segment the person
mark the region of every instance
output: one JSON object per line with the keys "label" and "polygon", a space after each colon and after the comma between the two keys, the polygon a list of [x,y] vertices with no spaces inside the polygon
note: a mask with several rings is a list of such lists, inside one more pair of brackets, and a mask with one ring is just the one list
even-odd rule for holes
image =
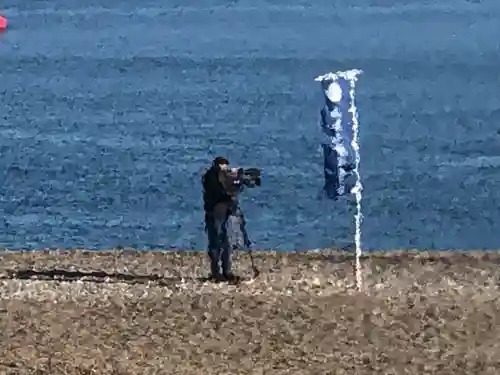
{"label": "person", "polygon": [[239,277],[232,272],[232,249],[230,245],[227,230],[227,226],[230,216],[238,216],[238,195],[242,187],[237,178],[237,171],[229,168],[229,161],[225,158],[220,156],[215,158],[210,169],[202,176],[203,193],[205,217],[205,229],[208,239],[208,252],[210,260],[210,278],[216,281],[238,281]]}

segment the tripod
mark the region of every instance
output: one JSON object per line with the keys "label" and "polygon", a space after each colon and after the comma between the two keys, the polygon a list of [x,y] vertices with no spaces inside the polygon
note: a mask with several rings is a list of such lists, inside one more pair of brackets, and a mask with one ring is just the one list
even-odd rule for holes
{"label": "tripod", "polygon": [[241,232],[243,236],[243,243],[247,250],[250,257],[252,270],[255,278],[260,275],[260,271],[255,265],[252,248],[252,244],[249,238],[248,233],[246,229],[246,223],[245,218],[243,212],[239,206],[236,213],[234,216],[238,221],[239,226]]}

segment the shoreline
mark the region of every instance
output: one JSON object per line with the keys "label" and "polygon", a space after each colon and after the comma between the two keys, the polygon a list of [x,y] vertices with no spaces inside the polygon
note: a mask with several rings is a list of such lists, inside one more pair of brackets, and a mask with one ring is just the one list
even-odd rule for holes
{"label": "shoreline", "polygon": [[[123,249],[94,250],[80,249],[51,249],[29,250],[12,250],[6,249],[0,250],[0,269],[4,268],[4,261],[13,263],[27,261],[28,263],[48,261],[52,265],[58,260],[64,266],[70,260],[76,261],[75,267],[79,262],[93,259],[108,260],[112,258],[118,262],[132,261],[143,258],[147,260],[155,259],[163,263],[169,261],[194,264],[208,260],[207,252],[202,250],[138,250],[127,248]],[[462,262],[467,259],[489,262],[500,262],[500,249],[494,250],[399,250],[363,252],[359,261],[366,262],[381,260],[398,259],[405,262],[412,261],[430,262],[439,261],[445,262],[454,260]],[[340,262],[354,261],[356,257],[355,251],[348,251],[332,249],[320,249],[316,250],[277,251],[267,250],[252,250],[253,258],[267,263],[272,260],[277,261],[313,261],[326,260]],[[247,250],[238,250],[233,252],[234,263],[242,262],[247,263],[250,257]]]}

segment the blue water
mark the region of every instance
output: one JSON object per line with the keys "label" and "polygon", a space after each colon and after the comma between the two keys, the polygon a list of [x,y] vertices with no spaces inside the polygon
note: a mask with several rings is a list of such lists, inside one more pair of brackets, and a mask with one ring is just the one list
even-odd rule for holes
{"label": "blue water", "polygon": [[364,184],[362,241],[365,249],[465,249],[498,248],[500,244],[500,2],[496,0],[373,0],[294,2],[254,0],[228,2],[216,1],[110,1],[72,0],[62,1],[4,0],[0,12],[9,18],[10,30],[0,35],[0,247],[34,249],[52,247],[100,249],[114,247],[205,249],[200,181],[202,170],[219,154],[227,156],[233,164],[263,168],[263,187],[246,192],[242,199],[251,237],[258,248],[286,250],[344,246],[353,242],[353,206],[342,199],[336,202],[316,199],[323,180],[319,111],[323,103],[316,75],[351,67],[365,70],[358,83],[357,98],[361,130],[361,174]]}

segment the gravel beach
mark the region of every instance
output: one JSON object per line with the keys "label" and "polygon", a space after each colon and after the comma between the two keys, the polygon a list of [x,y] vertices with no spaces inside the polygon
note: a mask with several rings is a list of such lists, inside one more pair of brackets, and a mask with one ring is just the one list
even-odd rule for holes
{"label": "gravel beach", "polygon": [[204,281],[208,264],[205,253],[115,251],[101,252],[75,251],[0,252],[0,374],[184,374],[188,375],[259,374],[434,374],[500,374],[500,330],[499,273],[500,252],[408,252],[374,253],[362,258],[363,290],[357,292],[353,254],[333,251],[285,253],[264,252],[255,254],[256,263],[263,273],[253,281],[248,254],[238,253],[235,259],[236,272],[249,277],[238,285],[215,284]]}

